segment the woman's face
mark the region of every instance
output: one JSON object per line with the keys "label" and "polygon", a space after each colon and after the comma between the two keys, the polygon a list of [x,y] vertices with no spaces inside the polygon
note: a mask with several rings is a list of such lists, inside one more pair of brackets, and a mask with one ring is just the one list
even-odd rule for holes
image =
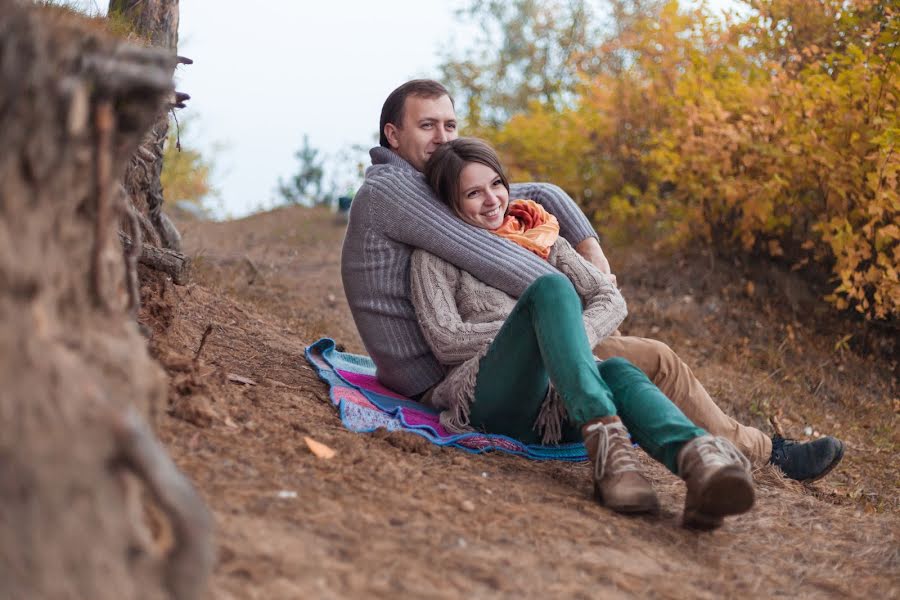
{"label": "woman's face", "polygon": [[466,164],[460,175],[458,206],[461,218],[468,223],[477,227],[492,230],[498,228],[502,224],[509,202],[509,194],[498,173],[489,167],[480,163],[472,162]]}

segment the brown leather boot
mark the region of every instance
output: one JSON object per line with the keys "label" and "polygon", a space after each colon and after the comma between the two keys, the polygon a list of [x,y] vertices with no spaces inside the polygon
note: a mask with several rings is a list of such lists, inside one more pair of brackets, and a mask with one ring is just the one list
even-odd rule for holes
{"label": "brown leather boot", "polygon": [[640,472],[640,467],[626,429],[617,415],[592,420],[582,426],[581,430],[587,452],[593,467],[594,493],[597,500],[609,508],[618,512],[627,513],[658,512],[659,506],[657,497],[650,483]]}
{"label": "brown leather boot", "polygon": [[709,530],[721,526],[725,516],[747,512],[754,504],[754,490],[749,461],[728,439],[706,435],[690,440],[678,454],[678,474],[688,484],[683,518],[685,527]]}

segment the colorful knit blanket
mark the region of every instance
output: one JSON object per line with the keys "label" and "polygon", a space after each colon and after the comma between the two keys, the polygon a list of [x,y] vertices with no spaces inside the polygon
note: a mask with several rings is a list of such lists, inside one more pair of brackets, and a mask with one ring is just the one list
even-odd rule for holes
{"label": "colorful knit blanket", "polygon": [[584,447],[581,443],[552,446],[528,445],[503,435],[476,432],[460,434],[449,433],[440,425],[438,411],[391,391],[379,383],[375,375],[375,365],[369,357],[342,352],[336,349],[334,340],[323,338],[306,348],[305,353],[308,361],[316,370],[320,378],[328,384],[330,400],[338,410],[343,424],[353,432],[370,432],[382,427],[390,431],[401,430],[420,435],[436,445],[456,447],[469,452],[480,453],[491,450],[497,450],[537,460],[583,461],[587,459]]}

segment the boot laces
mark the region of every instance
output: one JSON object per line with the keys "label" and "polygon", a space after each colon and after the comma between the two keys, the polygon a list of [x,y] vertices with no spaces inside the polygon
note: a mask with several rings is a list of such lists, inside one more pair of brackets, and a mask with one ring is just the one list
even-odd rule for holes
{"label": "boot laces", "polygon": [[709,436],[697,440],[696,447],[697,453],[704,464],[710,466],[738,464],[742,466],[749,471],[751,467],[747,458],[730,442],[724,438]]}
{"label": "boot laces", "polygon": [[597,424],[588,429],[590,435],[599,435],[597,453],[595,457],[594,472],[595,481],[601,481],[608,467],[610,474],[616,474],[628,471],[641,471],[633,451],[627,429],[619,422],[607,424]]}

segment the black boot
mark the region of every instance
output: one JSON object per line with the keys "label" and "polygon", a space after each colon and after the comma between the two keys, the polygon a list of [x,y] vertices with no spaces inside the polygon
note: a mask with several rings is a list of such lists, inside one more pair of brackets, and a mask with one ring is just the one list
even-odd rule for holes
{"label": "black boot", "polygon": [[794,440],[786,439],[776,434],[772,440],[773,446],[770,463],[780,468],[788,478],[800,481],[814,481],[827,475],[841,460],[843,456],[843,445],[841,441],[831,436],[826,436],[810,442],[798,442]]}

